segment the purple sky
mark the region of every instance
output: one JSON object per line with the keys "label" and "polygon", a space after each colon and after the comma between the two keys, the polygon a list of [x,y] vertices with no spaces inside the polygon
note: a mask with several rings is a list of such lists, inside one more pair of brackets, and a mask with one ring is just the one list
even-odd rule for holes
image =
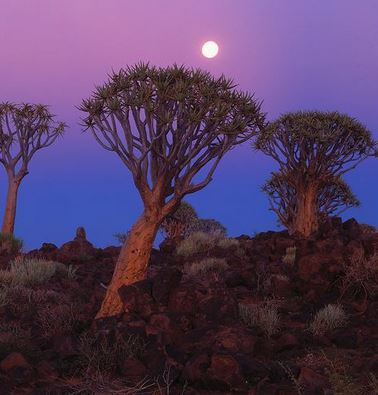
{"label": "purple sky", "polygon": [[[378,0],[186,0],[1,0],[0,17],[0,101],[50,103],[53,112],[70,126],[64,138],[35,157],[28,176],[24,180],[20,190],[16,234],[25,240],[27,248],[37,247],[43,241],[59,244],[71,239],[77,225],[85,225],[89,240],[100,246],[115,242],[112,234],[128,229],[140,212],[141,205],[128,173],[116,156],[99,148],[90,134],[82,134],[79,124],[80,114],[75,108],[93,89],[95,84],[102,84],[110,71],[143,60],[159,65],[167,65],[175,62],[206,69],[216,75],[223,73],[236,81],[242,89],[251,91],[264,101],[263,107],[270,120],[287,111],[303,109],[338,110],[352,115],[367,125],[378,136]],[[219,168],[211,185],[189,198],[201,216],[215,218],[224,223],[232,235],[277,228],[275,216],[268,210],[268,201],[259,189],[275,165],[269,160],[253,153],[248,144],[228,154]],[[366,162],[347,177],[362,203],[361,208],[347,211],[343,217],[355,216],[359,221],[378,225],[378,161],[373,159]],[[202,43],[210,39],[218,42],[220,49],[218,57],[210,60],[201,56],[200,49]],[[5,173],[1,170],[0,207],[4,207]]]}

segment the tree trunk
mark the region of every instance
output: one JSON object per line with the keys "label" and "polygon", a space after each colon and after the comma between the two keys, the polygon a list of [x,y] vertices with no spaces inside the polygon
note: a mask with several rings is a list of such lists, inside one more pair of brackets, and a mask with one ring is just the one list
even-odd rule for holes
{"label": "tree trunk", "polygon": [[117,290],[123,285],[131,284],[146,278],[148,265],[154,240],[162,219],[158,213],[144,212],[131,229],[127,239],[122,248],[115,268],[111,282],[108,287],[106,295],[101,307],[95,319],[115,315],[122,313],[122,303]]}
{"label": "tree trunk", "polygon": [[294,227],[293,231],[298,233],[306,237],[308,237],[312,234],[317,231],[319,226],[319,222],[317,204],[317,190],[316,186],[310,185],[302,190],[298,195],[297,206],[297,213],[296,217],[294,221]]}
{"label": "tree trunk", "polygon": [[17,198],[18,190],[20,183],[13,178],[9,178],[8,184],[8,188],[6,202],[6,206],[3,221],[2,229],[2,233],[11,234],[13,235],[14,231],[15,220],[16,214]]}

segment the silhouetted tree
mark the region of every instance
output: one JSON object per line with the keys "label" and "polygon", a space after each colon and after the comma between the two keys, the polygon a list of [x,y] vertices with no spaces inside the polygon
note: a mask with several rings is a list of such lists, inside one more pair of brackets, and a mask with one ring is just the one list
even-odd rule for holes
{"label": "silhouetted tree", "polygon": [[320,223],[324,218],[332,214],[339,213],[349,207],[357,205],[358,201],[342,178],[343,174],[351,170],[368,157],[376,154],[376,143],[372,138],[370,132],[360,123],[347,115],[340,114],[336,112],[320,112],[315,111],[290,113],[282,116],[274,122],[270,123],[258,137],[254,144],[256,148],[273,158],[279,164],[279,171],[273,173],[272,178],[264,185],[263,189],[270,197],[271,207],[277,214],[280,220],[292,233],[296,232],[306,237],[317,231]]}
{"label": "silhouetted tree", "polygon": [[87,113],[85,124],[92,132],[98,143],[105,149],[116,153],[131,173],[144,205],[143,213],[134,225],[122,249],[107,293],[97,317],[116,315],[123,309],[117,290],[124,284],[129,284],[145,278],[153,242],[163,219],[176,208],[184,196],[204,188],[211,180],[218,163],[228,150],[256,135],[264,123],[264,115],[260,109],[260,105],[250,94],[237,92],[233,83],[224,77],[216,78],[205,72],[177,66],[158,68],[140,64],[114,73],[106,84],[96,89],[91,98],[82,102],[81,110]]}
{"label": "silhouetted tree", "polygon": [[53,144],[56,139],[64,132],[65,124],[56,122],[46,106],[39,104],[24,104],[18,105],[11,103],[0,103],[0,160],[6,171],[8,178],[8,188],[4,218],[2,228],[2,233],[7,234],[13,234],[16,214],[17,196],[19,187],[22,180],[28,173],[28,167],[32,158],[37,151]]}

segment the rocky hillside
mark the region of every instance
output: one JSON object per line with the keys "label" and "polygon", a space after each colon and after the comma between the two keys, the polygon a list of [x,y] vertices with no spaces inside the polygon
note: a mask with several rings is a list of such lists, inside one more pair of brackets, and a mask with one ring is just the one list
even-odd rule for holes
{"label": "rocky hillside", "polygon": [[[0,277],[0,394],[247,394],[251,395],[328,394],[378,394],[378,233],[352,219],[344,223],[334,218],[323,226],[316,238],[308,240],[290,237],[286,232],[263,232],[252,238],[245,236],[234,239],[197,233],[184,241],[166,242],[152,254],[149,278],[131,286],[124,286],[119,290],[124,306],[123,315],[93,322],[93,318],[101,302],[119,252],[117,246],[97,250],[80,231],[75,239],[59,248],[49,243],[17,260],[19,264],[39,262],[17,277],[8,257],[3,257]],[[37,265],[39,273],[32,272]]]}

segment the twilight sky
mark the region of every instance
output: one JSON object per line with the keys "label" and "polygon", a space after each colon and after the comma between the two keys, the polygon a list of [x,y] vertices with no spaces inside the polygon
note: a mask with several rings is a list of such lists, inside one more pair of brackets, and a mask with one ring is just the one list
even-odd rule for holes
{"label": "twilight sky", "polygon": [[[79,125],[81,114],[75,107],[90,94],[96,84],[102,84],[110,71],[142,60],[163,66],[175,63],[206,69],[216,75],[223,73],[264,101],[263,108],[270,120],[285,112],[302,109],[336,110],[350,114],[366,124],[378,139],[378,0],[186,0],[1,0],[0,15],[0,101],[48,103],[59,120],[66,121],[69,125],[66,135],[53,146],[37,154],[20,189],[15,234],[24,239],[27,249],[39,246],[43,242],[53,242],[59,245],[71,239],[77,226],[85,226],[89,240],[99,246],[114,243],[113,233],[128,230],[141,210],[140,200],[126,169],[116,155],[102,150],[89,133],[83,134]],[[275,166],[270,160],[253,152],[247,144],[229,153],[218,168],[213,181],[208,187],[188,198],[202,217],[219,219],[232,235],[277,228],[275,216],[268,209],[268,201],[259,188]],[[360,221],[378,226],[378,160],[370,159],[346,177],[363,206],[346,212],[344,218],[354,216]],[[221,48],[216,59],[205,59],[200,52],[201,44],[208,40],[216,40]],[[2,217],[5,195],[6,177],[2,168],[0,174],[0,212]]]}

